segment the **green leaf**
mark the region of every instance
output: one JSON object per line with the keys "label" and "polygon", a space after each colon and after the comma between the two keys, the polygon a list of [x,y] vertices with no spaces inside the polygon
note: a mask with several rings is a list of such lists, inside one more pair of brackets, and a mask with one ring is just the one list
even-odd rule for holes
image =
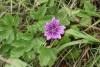
{"label": "green leaf", "polygon": [[[46,66],[50,64],[50,66],[54,63],[56,59],[56,55],[55,51],[51,48],[49,48],[41,46],[39,52],[40,53],[39,58],[39,62],[41,66]],[[52,62],[53,62],[53,63],[52,64]]]}
{"label": "green leaf", "polygon": [[63,19],[65,17],[66,13],[66,10],[63,6],[62,8],[58,10],[58,14],[57,14],[60,19]]}
{"label": "green leaf", "polygon": [[33,8],[30,12],[30,16],[35,19],[38,20],[42,18],[43,18],[43,17],[45,14],[47,10],[47,7],[45,6],[41,6],[43,7],[39,7],[38,10],[39,11],[35,11]]}
{"label": "green leaf", "polygon": [[38,19],[37,12],[36,13],[34,9],[31,9],[30,12],[30,17],[34,19]]}
{"label": "green leaf", "polygon": [[43,17],[42,18],[40,21],[48,22],[51,21],[51,20],[53,16],[54,15],[46,15]]}
{"label": "green leaf", "polygon": [[87,16],[85,16],[81,19],[80,24],[86,26],[87,25],[91,25],[91,18]]}
{"label": "green leaf", "polygon": [[26,52],[29,52],[33,47],[34,45],[33,40],[30,40],[26,43],[28,43],[24,48],[25,53]]}
{"label": "green leaf", "polygon": [[63,25],[69,25],[70,23],[70,22],[67,18],[63,18],[63,20],[62,18],[60,24]]}
{"label": "green leaf", "polygon": [[[11,35],[13,31],[11,27],[5,27],[1,29],[3,30],[1,31],[0,32],[0,40],[6,39],[10,39],[9,38]],[[13,41],[13,38],[12,39]]]}
{"label": "green leaf", "polygon": [[8,44],[4,44],[0,49],[0,54],[4,54],[9,51],[9,50],[11,47],[12,46]]}
{"label": "green leaf", "polygon": [[14,43],[13,41],[11,45],[15,47],[24,47],[28,45],[29,45],[29,41],[26,41],[21,39],[19,40],[15,40]]}
{"label": "green leaf", "polygon": [[47,10],[47,7],[45,6],[41,7],[40,7],[38,11],[38,15],[39,19],[43,18],[43,17],[45,14]]}
{"label": "green leaf", "polygon": [[80,29],[76,26],[72,25],[71,28],[71,29],[78,30],[79,32]]}
{"label": "green leaf", "polygon": [[100,17],[100,16],[96,11],[96,6],[94,6],[88,1],[84,1],[84,8],[86,9],[79,9],[80,11],[76,14],[80,17],[91,16],[95,16]]}
{"label": "green leaf", "polygon": [[49,4],[47,4],[51,7],[54,6],[54,0],[49,0]]}
{"label": "green leaf", "polygon": [[45,31],[44,27],[46,22],[44,21],[40,21],[35,25],[37,25],[39,32],[40,30],[43,34]]}
{"label": "green leaf", "polygon": [[3,21],[4,20],[0,18],[0,26],[4,26],[5,25]]}
{"label": "green leaf", "polygon": [[13,16],[9,14],[7,14],[4,16],[5,24],[5,25],[10,26],[14,26],[15,24]]}
{"label": "green leaf", "polygon": [[18,32],[17,35],[17,39],[29,40],[33,38],[31,37],[33,37],[31,33],[26,32],[24,33]]}
{"label": "green leaf", "polygon": [[74,10],[72,11],[72,15],[75,15],[79,13],[80,12],[79,8],[78,10]]}
{"label": "green leaf", "polygon": [[14,40],[15,38],[14,31],[12,30],[10,35],[9,33],[9,36],[6,41],[7,44],[11,44]]}
{"label": "green leaf", "polygon": [[17,15],[14,19],[14,20],[17,26],[19,24],[20,20],[20,19]]}
{"label": "green leaf", "polygon": [[31,51],[29,52],[25,52],[23,55],[24,60],[28,62],[34,60],[36,56],[37,55],[33,52],[35,51]]}
{"label": "green leaf", "polygon": [[94,6],[89,2],[91,1],[84,1],[84,6],[85,10],[92,12],[95,12],[96,10],[96,6]]}
{"label": "green leaf", "polygon": [[0,50],[0,54],[6,58],[9,58],[10,56],[11,50],[13,47],[9,44],[3,44],[2,46],[1,44]]}
{"label": "green leaf", "polygon": [[67,36],[63,36],[59,43],[60,45],[70,42],[72,40]]}
{"label": "green leaf", "polygon": [[96,12],[92,12],[80,9],[80,12],[76,14],[78,15],[76,16],[82,17],[89,16],[93,16],[100,17],[100,15]]}
{"label": "green leaf", "polygon": [[28,31],[32,33],[33,35],[36,34],[37,30],[37,26],[34,24],[35,25],[31,25],[27,26]]}
{"label": "green leaf", "polygon": [[63,25],[69,25],[70,23],[69,18],[65,16],[67,15],[66,10],[63,6],[62,8],[58,10],[58,14],[57,14],[59,18],[60,20],[61,18],[61,20],[60,24]]}
{"label": "green leaf", "polygon": [[83,50],[74,49],[69,53],[68,57],[69,57],[74,60],[76,60],[80,55],[82,51]]}
{"label": "green leaf", "polygon": [[54,46],[58,45],[59,41],[58,40],[54,40],[52,43],[53,47]]}
{"label": "green leaf", "polygon": [[40,46],[45,45],[45,41],[46,42],[44,38],[40,37],[42,38],[35,38],[33,41],[33,47],[35,52],[39,53],[39,50]]}
{"label": "green leaf", "polygon": [[11,45],[17,48],[23,48],[25,52],[26,52],[30,51],[33,47],[34,44],[32,40],[25,40],[19,39],[21,40],[15,40]]}
{"label": "green leaf", "polygon": [[47,22],[51,22],[52,16],[53,15],[47,15],[45,16],[39,21],[35,24],[34,23],[34,27],[38,27],[36,28],[43,33],[45,32],[45,31],[44,27]]}
{"label": "green leaf", "polygon": [[[65,4],[63,4],[63,7],[69,16],[72,16],[72,10]],[[66,14],[65,13],[65,15],[66,15]]]}
{"label": "green leaf", "polygon": [[11,45],[17,48],[23,48],[25,52],[26,52],[30,51],[33,47],[34,44],[33,43],[30,39],[29,41],[23,40],[15,40]]}
{"label": "green leaf", "polygon": [[26,67],[27,65],[28,64],[24,62],[19,59],[8,59],[11,61],[11,65],[7,64],[3,67]]}
{"label": "green leaf", "polygon": [[72,29],[70,29],[66,31],[66,36],[68,34],[79,37],[79,38],[83,38],[88,40],[91,41],[96,42],[100,42],[100,41],[96,39],[91,36],[86,35],[82,33],[79,31]]}
{"label": "green leaf", "polygon": [[23,47],[19,47],[17,48],[13,48],[11,51],[10,58],[18,58],[24,54],[24,48]]}
{"label": "green leaf", "polygon": [[34,36],[38,30],[42,32],[43,34],[45,31],[44,27],[46,22],[50,22],[53,16],[51,15],[46,15],[42,18],[41,17],[41,21],[40,19],[37,23],[34,23],[34,25],[31,25],[27,27],[28,31],[32,33]]}
{"label": "green leaf", "polygon": [[7,26],[14,26],[18,25],[19,21],[20,23],[20,18],[18,16],[14,17],[8,13],[6,15],[5,13],[4,20],[4,24]]}

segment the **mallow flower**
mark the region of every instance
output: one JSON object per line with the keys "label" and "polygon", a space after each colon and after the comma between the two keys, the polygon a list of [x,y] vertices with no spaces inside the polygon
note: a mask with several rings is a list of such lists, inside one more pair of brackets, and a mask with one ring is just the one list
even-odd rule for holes
{"label": "mallow flower", "polygon": [[56,17],[52,18],[52,21],[48,23],[47,22],[45,26],[46,32],[44,33],[44,37],[45,35],[47,40],[54,39],[61,39],[61,34],[64,34],[64,29],[67,27],[63,26],[59,26],[60,20],[59,19],[55,19],[55,18]]}

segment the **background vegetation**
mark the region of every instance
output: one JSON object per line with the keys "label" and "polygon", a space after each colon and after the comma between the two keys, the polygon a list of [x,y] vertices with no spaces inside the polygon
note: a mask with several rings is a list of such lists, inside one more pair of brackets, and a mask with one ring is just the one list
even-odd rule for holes
{"label": "background vegetation", "polygon": [[[100,67],[100,0],[0,0],[0,67]],[[50,22],[53,17],[55,17],[61,21],[60,24],[61,25],[66,26],[65,33],[66,34],[62,35],[62,39],[60,40],[51,40],[47,41],[44,36],[45,29],[44,28],[46,22]]]}

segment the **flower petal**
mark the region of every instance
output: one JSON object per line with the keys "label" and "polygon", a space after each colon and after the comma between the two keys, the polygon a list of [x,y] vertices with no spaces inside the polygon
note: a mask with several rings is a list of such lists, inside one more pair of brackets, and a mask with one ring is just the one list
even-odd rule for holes
{"label": "flower petal", "polygon": [[54,29],[55,28],[59,25],[60,21],[61,20],[56,20],[55,17],[52,19],[52,24]]}
{"label": "flower petal", "polygon": [[64,34],[64,29],[67,27],[63,26],[58,26],[58,29],[57,27],[56,32],[58,32],[60,34]]}
{"label": "flower petal", "polygon": [[50,23],[46,23],[45,28],[47,30],[51,30],[52,28],[52,24]]}
{"label": "flower petal", "polygon": [[48,31],[44,33],[44,36],[46,36],[46,39],[49,40],[52,38],[52,32],[50,31]]}
{"label": "flower petal", "polygon": [[59,33],[55,32],[53,32],[52,37],[54,39],[58,39],[56,38],[61,39],[61,35]]}

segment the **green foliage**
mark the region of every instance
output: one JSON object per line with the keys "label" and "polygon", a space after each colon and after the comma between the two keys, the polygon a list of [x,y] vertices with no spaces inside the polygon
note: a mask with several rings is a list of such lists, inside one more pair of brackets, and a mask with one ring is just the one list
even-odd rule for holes
{"label": "green foliage", "polygon": [[18,31],[17,36],[18,41],[20,39],[27,40],[31,40],[32,38],[32,34],[30,33],[26,33],[28,32],[24,33],[19,32]]}
{"label": "green foliage", "polygon": [[93,6],[89,1],[85,1],[84,4],[85,11],[86,10],[91,12],[95,12],[96,10],[96,6]]}
{"label": "green foliage", "polygon": [[[4,44],[0,49],[0,54],[4,55],[5,57],[8,53],[9,54],[9,50],[12,48],[11,45],[8,44]],[[9,56],[10,55],[8,55],[8,56]]]}
{"label": "green foliage", "polygon": [[19,59],[10,59],[12,63],[10,64],[12,65],[7,64],[3,67],[26,67],[27,65],[27,64]]}
{"label": "green foliage", "polygon": [[1,32],[0,30],[0,40],[7,39],[10,37],[13,31],[11,27],[1,27],[3,28]]}
{"label": "green foliage", "polygon": [[71,29],[70,29],[66,31],[66,34],[70,34],[78,37],[81,38],[87,39],[87,40],[96,42],[100,42],[100,41],[87,34],[87,35],[84,34],[79,31]]}
{"label": "green foliage", "polygon": [[[0,14],[0,55],[9,60],[11,60],[11,65],[6,64],[5,67],[41,67],[46,67],[46,66],[50,67],[57,66],[60,62],[62,66],[63,60],[67,63],[63,65],[65,65],[68,67],[72,67],[76,62],[77,61],[76,67],[94,67],[92,66],[98,67],[100,57],[99,55],[100,51],[98,51],[97,48],[99,49],[100,40],[99,36],[100,36],[99,24],[100,20],[99,21],[100,14],[100,10],[99,12],[98,6],[94,5],[94,1],[96,0],[93,0],[93,2],[89,0],[78,0],[80,1],[72,0],[23,0],[19,1],[9,0],[4,0],[0,1]],[[46,31],[44,27],[47,22],[51,22],[53,17],[54,17],[60,20],[60,25],[65,26],[66,26],[65,32],[62,36],[61,39],[56,39],[46,40],[44,34]],[[88,44],[89,50],[85,56],[86,56],[86,62],[80,61],[82,62],[78,62],[79,60],[80,55],[84,50],[88,49],[87,46]],[[97,50],[91,50],[92,48],[96,49]],[[86,55],[90,54],[89,55],[89,56]],[[82,60],[84,59],[83,57]],[[10,10],[9,8],[10,6]],[[80,45],[80,49],[79,47]],[[1,62],[1,58],[0,60]]]}
{"label": "green foliage", "polygon": [[23,47],[28,45],[29,43],[29,41],[21,40],[22,39],[18,40],[15,40],[11,45],[15,47]]}
{"label": "green foliage", "polygon": [[23,55],[24,60],[28,62],[29,62],[35,59],[36,55],[34,51],[31,51],[27,53],[26,51]]}
{"label": "green foliage", "polygon": [[43,66],[50,65],[51,67],[54,63],[56,59],[56,54],[54,50],[53,49],[41,46],[39,52],[40,53],[39,57],[40,65]]}
{"label": "green foliage", "polygon": [[12,49],[11,54],[11,58],[16,58],[20,57],[26,52],[30,51],[33,47],[33,41],[29,40],[31,41],[19,40],[15,40],[17,41],[14,41],[11,45],[15,47],[15,48]]}
{"label": "green foliage", "polygon": [[59,47],[59,46],[55,48],[57,50],[54,50],[58,53],[65,48],[69,46],[76,45],[82,43],[84,44],[85,42],[85,44],[92,43],[88,41],[83,39],[84,40],[78,40],[70,42],[64,44]]}
{"label": "green foliage", "polygon": [[37,26],[35,25],[30,25],[28,26],[27,27],[28,31],[34,35],[35,33],[36,35],[37,30]]}
{"label": "green foliage", "polygon": [[72,40],[68,37],[66,36],[65,36],[60,40],[59,44],[61,45],[69,42]]}
{"label": "green foliage", "polygon": [[20,19],[18,16],[14,17],[12,15],[8,14],[7,13],[4,17],[4,24],[8,26],[15,26],[19,23]]}
{"label": "green foliage", "polygon": [[86,26],[87,25],[91,25],[91,18],[87,16],[86,16],[82,18],[80,22],[80,24]]}
{"label": "green foliage", "polygon": [[54,40],[52,43],[53,46],[57,46],[59,42],[58,40]]}
{"label": "green foliage", "polygon": [[39,7],[37,11],[35,11],[34,7],[30,12],[30,16],[33,18],[38,20],[39,19],[43,18],[46,12],[47,8],[46,6],[42,6],[44,7]]}
{"label": "green foliage", "polygon": [[44,42],[46,42],[44,38],[37,38],[33,40],[33,47],[35,52],[39,53],[39,49],[41,46],[47,44]]}
{"label": "green foliage", "polygon": [[68,56],[69,56],[69,58],[73,59],[71,60],[76,60],[80,55],[82,51],[83,50],[73,49]]}
{"label": "green foliage", "polygon": [[12,49],[10,57],[13,58],[18,58],[23,55],[24,51],[24,48],[22,47],[17,47],[19,48],[14,48]]}
{"label": "green foliage", "polygon": [[54,6],[54,0],[49,0],[49,4],[47,4],[51,7]]}

